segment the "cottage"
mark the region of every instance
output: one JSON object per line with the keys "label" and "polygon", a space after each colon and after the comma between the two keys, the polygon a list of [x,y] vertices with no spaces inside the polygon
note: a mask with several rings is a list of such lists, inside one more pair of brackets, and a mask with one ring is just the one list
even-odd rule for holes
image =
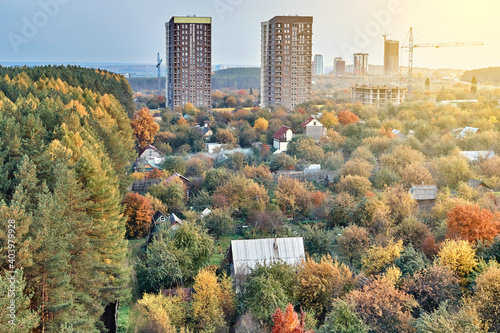
{"label": "cottage", "polygon": [[146,160],[149,160],[155,158],[163,158],[164,156],[164,154],[162,152],[152,145],[147,145],[149,146],[144,147],[139,156],[139,158]]}
{"label": "cottage", "polygon": [[434,205],[437,198],[437,194],[438,190],[436,185],[413,185],[409,191],[413,198],[417,203],[419,210],[430,210]]}
{"label": "cottage", "polygon": [[213,131],[208,127],[208,124],[204,123],[206,124],[202,127],[198,125],[194,127],[199,129],[202,133],[204,139],[207,140],[213,135]]}
{"label": "cottage", "polygon": [[294,237],[292,238],[273,238],[263,239],[241,240],[232,240],[228,254],[228,259],[232,275],[248,274],[250,270],[260,264],[269,264],[277,261],[281,261],[291,265],[298,265],[305,257],[304,246],[302,237]]}
{"label": "cottage", "polygon": [[170,226],[173,230],[177,229],[179,226],[183,224],[183,221],[173,213],[169,216],[168,220],[170,225]]}
{"label": "cottage", "polygon": [[273,136],[273,147],[278,150],[281,151],[287,151],[287,147],[288,143],[293,139],[294,134],[290,127],[284,126],[282,126]]}
{"label": "cottage", "polygon": [[313,117],[310,117],[302,123],[301,126],[303,129],[303,133],[305,136],[309,136],[315,138],[313,139],[319,140],[321,136],[326,135],[326,127],[317,119]]}
{"label": "cottage", "polygon": [[155,233],[159,231],[160,227],[165,224],[168,219],[168,217],[163,213],[159,211],[158,211],[153,215],[152,220],[152,228],[151,233]]}
{"label": "cottage", "polygon": [[481,180],[474,179],[470,179],[467,183],[467,185],[474,189],[478,191],[478,193],[488,193],[493,192],[493,189],[492,189]]}

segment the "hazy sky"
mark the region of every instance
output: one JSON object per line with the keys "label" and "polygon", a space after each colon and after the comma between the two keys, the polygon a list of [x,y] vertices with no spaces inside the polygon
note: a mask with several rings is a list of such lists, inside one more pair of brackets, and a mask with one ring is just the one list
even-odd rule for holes
{"label": "hazy sky", "polygon": [[[0,0],[0,62],[79,62],[154,63],[158,51],[165,57],[165,23],[173,16],[197,15],[213,17],[213,64],[260,65],[260,23],[277,15],[310,15],[314,16],[313,33],[313,53],[324,54],[326,66],[332,66],[333,58],[337,56],[347,57],[347,64],[352,63],[352,52],[359,51],[369,53],[369,64],[383,64],[383,32],[394,33],[389,38],[403,41],[412,25],[417,42],[482,41],[486,46],[470,47],[416,49],[414,65],[426,67],[472,68],[500,66],[500,39],[498,35],[500,1],[496,0],[265,0],[137,0]],[[408,57],[405,51],[402,55],[402,65],[407,65]]]}

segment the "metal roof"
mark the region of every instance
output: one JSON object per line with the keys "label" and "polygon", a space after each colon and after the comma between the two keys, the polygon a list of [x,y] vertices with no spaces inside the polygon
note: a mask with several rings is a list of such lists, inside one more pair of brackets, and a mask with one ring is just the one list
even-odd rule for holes
{"label": "metal roof", "polygon": [[[301,262],[305,257],[305,255],[302,237],[295,237],[291,238],[276,238],[245,240],[231,240],[231,247],[232,261],[234,274],[243,273],[248,273],[250,269],[256,267],[257,264],[269,264],[275,261],[281,261],[291,265],[295,265]],[[275,241],[277,246],[275,247]]]}
{"label": "metal roof", "polygon": [[434,200],[437,198],[437,194],[438,190],[436,185],[414,185],[410,188],[410,192],[415,200]]}

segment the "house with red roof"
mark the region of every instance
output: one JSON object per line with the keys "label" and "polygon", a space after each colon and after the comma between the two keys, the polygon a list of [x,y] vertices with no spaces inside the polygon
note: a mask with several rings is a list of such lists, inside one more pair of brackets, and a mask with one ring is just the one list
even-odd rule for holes
{"label": "house with red roof", "polygon": [[326,127],[317,119],[313,117],[310,117],[302,123],[301,126],[303,129],[303,134],[306,136],[312,137],[317,140],[319,140],[321,136],[326,135],[326,131],[327,131]]}
{"label": "house with red roof", "polygon": [[294,135],[293,132],[290,127],[284,126],[282,126],[273,136],[273,147],[278,150],[281,151],[286,151],[288,143],[291,141]]}

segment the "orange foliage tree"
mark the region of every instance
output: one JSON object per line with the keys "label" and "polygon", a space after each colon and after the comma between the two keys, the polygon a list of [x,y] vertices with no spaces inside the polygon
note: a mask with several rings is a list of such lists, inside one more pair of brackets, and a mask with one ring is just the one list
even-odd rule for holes
{"label": "orange foliage tree", "polygon": [[163,178],[164,176],[164,172],[161,170],[157,168],[154,168],[154,169],[146,173],[144,177],[146,179],[152,179]]}
{"label": "orange foliage tree", "polygon": [[271,333],[298,333],[305,332],[304,328],[305,324],[304,320],[306,315],[302,312],[301,314],[301,318],[299,319],[297,314],[294,310],[292,304],[288,304],[284,314],[279,307],[273,315],[274,326]]}
{"label": "orange foliage tree", "polygon": [[134,134],[136,138],[137,145],[140,149],[145,147],[153,142],[155,136],[159,129],[159,125],[155,122],[154,118],[150,113],[148,108],[143,108],[134,114],[134,119],[130,122],[134,130]]}
{"label": "orange foliage tree", "polygon": [[500,224],[499,222],[492,212],[486,209],[482,209],[477,205],[458,205],[449,211],[447,220],[448,230],[448,236],[453,238],[458,237],[473,242],[479,240],[486,240],[490,241],[494,239],[496,235],[500,233]]}
{"label": "orange foliage tree", "polygon": [[124,214],[128,216],[126,227],[126,233],[127,237],[139,239],[145,237],[148,233],[151,220],[153,213],[152,207],[148,199],[143,196],[139,194],[134,192],[126,193],[123,203],[125,206],[125,210]]}
{"label": "orange foliage tree", "polygon": [[340,111],[337,117],[338,121],[343,125],[347,125],[353,123],[355,123],[359,121],[359,117],[357,116],[353,113],[350,111],[346,110],[344,111]]}

